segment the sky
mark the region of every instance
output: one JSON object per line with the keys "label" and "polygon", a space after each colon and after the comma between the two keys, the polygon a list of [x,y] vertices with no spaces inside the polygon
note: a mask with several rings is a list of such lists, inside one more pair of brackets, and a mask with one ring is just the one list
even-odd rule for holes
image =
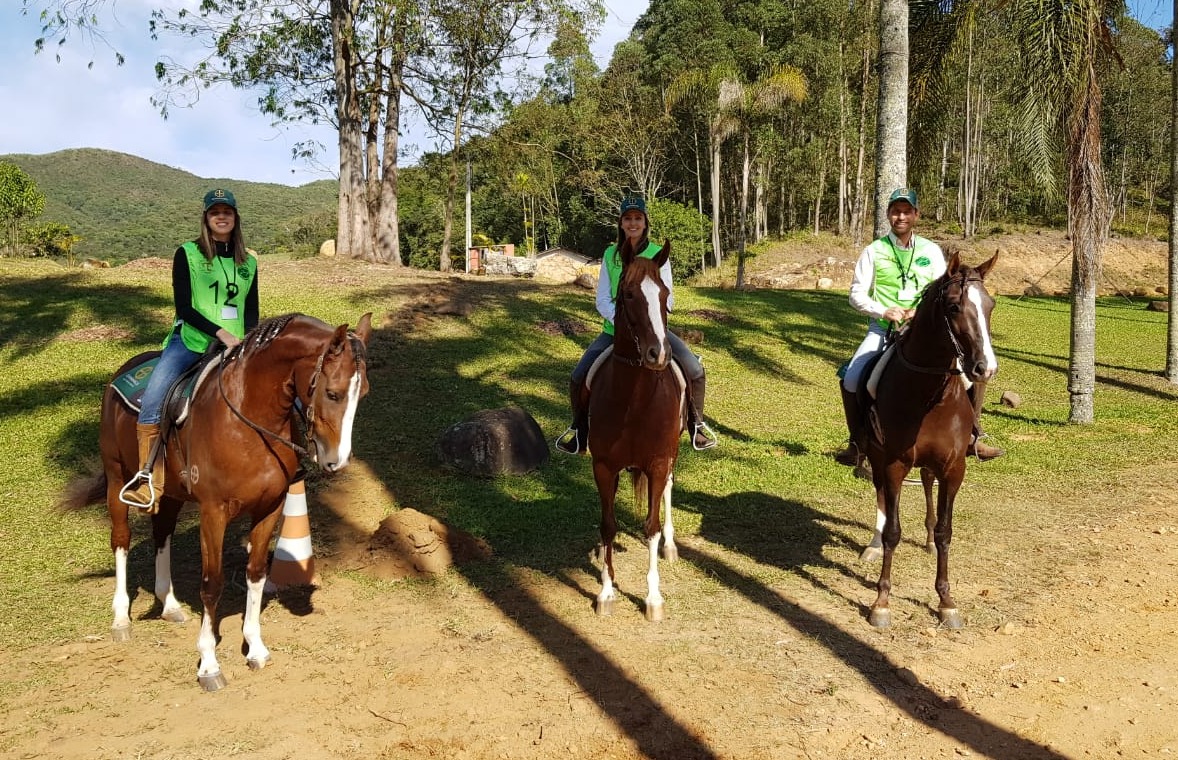
{"label": "sky", "polygon": [[[197,0],[116,0],[114,17],[106,19],[108,46],[75,36],[62,48],[34,55],[33,44],[41,29],[35,15],[21,16],[21,0],[0,0],[0,102],[5,105],[6,118],[0,119],[0,154],[43,154],[71,148],[101,148],[129,154],[205,177],[298,185],[335,176],[337,138],[329,126],[273,126],[256,108],[256,93],[223,87],[204,91],[191,108],[172,108],[166,121],[149,101],[156,90],[154,64],[164,53],[181,60],[190,60],[176,39],[150,40],[146,25],[151,9],[195,5]],[[606,0],[607,18],[593,47],[596,62],[604,69],[617,42],[625,38],[647,5],[647,0]],[[1130,0],[1132,14],[1144,24],[1160,29],[1170,25],[1173,0]],[[291,157],[292,146],[311,139],[326,147],[315,167]],[[402,139],[422,151],[435,148],[410,134]],[[123,66],[115,65],[112,47],[127,57]]]}
{"label": "sky", "polygon": [[[270,118],[256,111],[257,93],[224,87],[205,90],[191,108],[170,108],[166,121],[149,100],[157,89],[153,65],[165,54],[182,61],[194,58],[179,45],[196,43],[171,39],[151,40],[147,29],[151,9],[197,6],[197,0],[115,0],[115,16],[104,19],[109,45],[75,35],[63,46],[34,55],[33,44],[42,27],[35,15],[21,16],[22,0],[0,0],[0,101],[5,107],[5,118],[0,119],[0,154],[43,154],[71,148],[100,148],[129,154],[205,177],[297,185],[334,177],[338,164],[335,132],[328,126],[272,126]],[[608,16],[592,49],[599,66],[606,67],[615,45],[626,37],[647,5],[646,0],[606,0]],[[314,166],[291,158],[292,147],[310,139],[326,148]],[[401,139],[424,152],[435,146],[409,134]],[[122,67],[115,64],[113,49],[126,58]]]}

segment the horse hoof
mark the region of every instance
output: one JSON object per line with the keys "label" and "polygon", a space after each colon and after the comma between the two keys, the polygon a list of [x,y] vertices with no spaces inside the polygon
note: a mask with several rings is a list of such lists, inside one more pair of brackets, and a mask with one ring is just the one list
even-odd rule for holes
{"label": "horse hoof", "polygon": [[124,643],[132,639],[131,625],[125,625],[123,626],[113,626],[111,630],[111,641],[117,643]]}
{"label": "horse hoof", "polygon": [[870,612],[868,620],[871,626],[878,628],[888,628],[891,624],[891,616],[889,608],[872,608]]}
{"label": "horse hoof", "polygon": [[677,546],[673,544],[664,545],[662,549],[662,558],[668,562],[676,562],[679,558],[679,554]]}
{"label": "horse hoof", "polygon": [[271,660],[270,656],[258,659],[247,659],[247,664],[250,670],[260,670],[264,668],[269,664]]}
{"label": "horse hoof", "polygon": [[864,549],[859,558],[860,562],[877,562],[881,560],[883,555],[883,551],[881,547],[869,546]]}
{"label": "horse hoof", "polygon": [[597,599],[595,606],[596,612],[598,616],[603,617],[612,615],[614,606],[614,599]]}
{"label": "horse hoof", "polygon": [[924,548],[927,554],[931,555],[935,555],[937,551],[935,543],[930,541],[931,542],[927,542]]}
{"label": "horse hoof", "polygon": [[665,606],[660,604],[661,605],[647,605],[645,611],[645,617],[648,622],[660,622],[664,620],[665,616]]}
{"label": "horse hoof", "polygon": [[165,610],[161,615],[162,619],[168,622],[177,623],[185,623],[189,620],[187,616],[181,608],[175,608],[170,610]]}
{"label": "horse hoof", "polygon": [[213,692],[219,690],[227,685],[227,681],[221,671],[214,672],[216,673],[205,675],[198,675],[198,683],[205,692]]}
{"label": "horse hoof", "polygon": [[964,623],[959,611],[957,608],[946,608],[939,610],[940,621],[945,628],[956,630],[964,627]]}

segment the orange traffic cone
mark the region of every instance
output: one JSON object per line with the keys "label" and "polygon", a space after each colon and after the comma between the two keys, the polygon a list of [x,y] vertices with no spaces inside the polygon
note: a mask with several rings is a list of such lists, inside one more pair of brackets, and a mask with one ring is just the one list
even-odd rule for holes
{"label": "orange traffic cone", "polygon": [[299,480],[289,486],[282,512],[282,518],[268,577],[265,584],[265,591],[270,594],[290,585],[319,585],[315,570],[304,481]]}

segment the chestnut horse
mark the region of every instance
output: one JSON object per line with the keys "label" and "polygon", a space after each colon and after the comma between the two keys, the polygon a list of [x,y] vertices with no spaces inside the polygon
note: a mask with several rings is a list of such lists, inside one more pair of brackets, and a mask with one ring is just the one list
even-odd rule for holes
{"label": "chestnut horse", "polygon": [[[944,275],[928,286],[914,315],[878,374],[874,405],[870,408],[866,450],[872,473],[882,525],[882,564],[877,597],[870,609],[869,622],[876,627],[889,627],[892,556],[900,540],[899,499],[905,478],[914,466],[920,468],[926,499],[926,527],[937,552],[936,590],[939,596],[938,617],[947,628],[960,628],[964,623],[950,592],[948,568],[954,501],[965,475],[967,451],[975,428],[974,409],[967,390],[974,380],[990,380],[998,370],[989,330],[994,301],[985,288],[984,279],[997,260],[997,254],[976,268],[963,265],[955,252]],[[932,479],[938,482],[935,523],[932,518]],[[861,402],[866,391],[866,382],[860,392]]]}
{"label": "chestnut horse", "polygon": [[[670,254],[669,240],[653,259],[635,255],[628,241],[621,252],[623,267],[616,298],[615,331],[612,352],[595,374],[590,402],[589,448],[601,504],[602,588],[595,603],[598,615],[610,615],[615,601],[613,543],[617,532],[615,500],[620,471],[629,469],[636,504],[647,508],[644,531],[650,553],[644,616],[653,622],[664,618],[664,601],[659,589],[658,552],[661,537],[665,560],[677,560],[671,517],[672,471],[678,455],[680,437],[684,426],[685,399],[683,384],[673,366],[667,326],[668,290],[659,273]],[[665,510],[665,524],[660,521],[660,504]]]}
{"label": "chestnut horse", "polygon": [[[353,332],[345,324],[334,328],[310,316],[291,314],[264,321],[248,333],[240,345],[223,355],[221,362],[195,391],[186,420],[167,435],[165,488],[156,514],[151,515],[155,554],[155,595],[163,605],[162,618],[181,623],[187,619],[172,591],[171,542],[183,502],[192,501],[199,505],[202,570],[200,594],[204,609],[197,645],[200,656],[197,679],[204,690],[215,691],[226,684],[214,651],[220,637],[217,607],[224,585],[222,558],[227,523],[247,515],[251,522],[246,578],[247,594],[242,628],[249,669],[261,669],[271,660],[260,635],[260,618],[269,547],[288,486],[299,467],[299,453],[307,454],[329,472],[345,468],[352,454],[352,433],[358,401],[367,393],[366,346],[371,331],[370,314],[364,314]],[[121,488],[139,470],[135,414],[109,385],[103,395],[100,440],[104,472],[87,483],[75,486],[62,505],[74,509],[106,499],[111,523],[111,542],[116,571],[112,640],[125,642],[131,635],[126,563],[130,546],[129,507],[118,498]],[[305,420],[307,451],[293,441],[299,414]],[[117,376],[141,358],[137,356],[118,371]]]}

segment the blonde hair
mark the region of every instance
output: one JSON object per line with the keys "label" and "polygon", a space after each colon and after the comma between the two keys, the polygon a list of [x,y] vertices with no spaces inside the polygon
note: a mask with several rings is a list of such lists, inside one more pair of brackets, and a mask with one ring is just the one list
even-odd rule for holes
{"label": "blonde hair", "polygon": [[[241,218],[236,208],[231,207],[234,213],[235,221],[230,235],[229,246],[232,252],[235,264],[240,265],[245,263],[249,255],[245,245],[241,228]],[[197,242],[200,249],[208,261],[212,261],[216,255],[216,245],[211,233],[207,218],[208,210],[202,213],[201,232]]]}

